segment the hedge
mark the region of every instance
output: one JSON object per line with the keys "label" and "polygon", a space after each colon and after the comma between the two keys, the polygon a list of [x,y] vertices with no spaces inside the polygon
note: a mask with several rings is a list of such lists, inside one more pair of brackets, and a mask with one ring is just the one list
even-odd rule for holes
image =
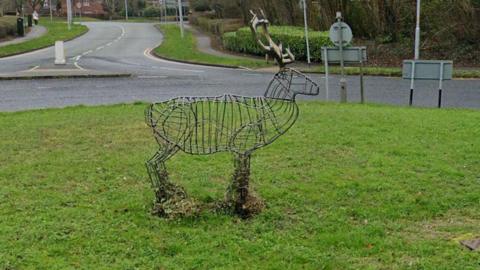
{"label": "hedge", "polygon": [[[270,26],[269,29],[270,34],[273,40],[278,43],[282,43],[284,47],[289,47],[298,60],[306,60],[307,58],[306,46],[304,33],[304,29],[300,27],[286,26]],[[244,27],[234,32],[228,32],[223,35],[223,42],[224,48],[235,52],[251,54],[262,56],[266,54],[257,43],[253,36],[249,27]],[[312,61],[319,62],[321,61],[321,46],[332,46],[331,42],[329,41],[328,32],[313,31],[309,31],[309,38],[311,57]]]}
{"label": "hedge", "polygon": [[4,17],[0,17],[0,39],[4,38],[8,36],[14,36],[16,33],[16,17],[12,16],[6,16]]}
{"label": "hedge", "polygon": [[236,31],[243,26],[242,20],[238,19],[222,19],[208,18],[207,14],[203,14],[199,15],[198,13],[194,13],[189,16],[190,23],[199,26],[202,30],[218,36],[222,36],[226,32]]}

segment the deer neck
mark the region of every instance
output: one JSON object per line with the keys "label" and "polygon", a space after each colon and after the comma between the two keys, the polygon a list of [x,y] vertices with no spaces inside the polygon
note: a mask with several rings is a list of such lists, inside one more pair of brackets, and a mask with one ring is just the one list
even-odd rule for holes
{"label": "deer neck", "polygon": [[298,117],[299,111],[297,104],[293,101],[289,100],[271,99],[267,99],[268,107],[270,112],[271,118],[271,122],[275,128],[276,132],[280,134],[284,133],[291,128],[296,121]]}

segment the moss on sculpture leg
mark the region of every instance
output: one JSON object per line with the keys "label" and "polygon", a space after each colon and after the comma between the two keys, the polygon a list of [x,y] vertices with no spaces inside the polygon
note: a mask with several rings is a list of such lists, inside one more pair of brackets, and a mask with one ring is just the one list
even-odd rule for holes
{"label": "moss on sculpture leg", "polygon": [[243,218],[248,218],[261,212],[264,207],[263,201],[257,197],[250,187],[250,155],[236,155],[234,161],[235,168],[232,180],[232,184],[227,192],[227,203],[233,211],[236,214]]}

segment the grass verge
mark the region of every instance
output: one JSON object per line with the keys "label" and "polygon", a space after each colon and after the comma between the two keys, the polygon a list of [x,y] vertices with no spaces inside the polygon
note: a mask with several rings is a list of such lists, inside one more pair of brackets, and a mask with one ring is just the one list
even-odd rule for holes
{"label": "grass verge", "polygon": [[164,40],[162,44],[153,51],[156,55],[173,60],[188,62],[196,64],[219,65],[223,66],[257,68],[271,66],[264,61],[255,59],[249,59],[234,57],[222,57],[204,53],[199,51],[196,47],[196,40],[191,31],[186,30],[184,39],[181,38],[179,27],[175,25],[156,25],[164,35]]}
{"label": "grass verge", "polygon": [[[74,268],[97,269],[247,269],[252,267],[264,269],[478,269],[480,254],[460,247],[456,239],[477,235],[480,230],[480,116],[479,111],[406,108],[379,106],[343,105],[306,102],[300,104],[300,119],[290,131],[272,145],[256,152],[252,161],[252,184],[268,206],[260,215],[249,221],[241,221],[234,217],[204,212],[199,218],[168,221],[151,216],[149,212],[153,198],[143,163],[155,152],[156,144],[143,119],[144,104],[101,107],[85,107],[0,114],[0,269],[63,269]],[[221,154],[206,157],[178,154],[167,164],[173,180],[182,184],[191,195],[204,202],[221,199],[233,169],[231,155]]]}
{"label": "grass verge", "polygon": [[[364,75],[373,76],[399,77],[402,77],[402,69],[397,67],[364,67]],[[464,69],[454,69],[453,77],[459,79],[466,78],[480,78],[480,69],[472,69],[468,70]],[[325,68],[322,66],[315,66],[311,68],[300,68],[300,70],[304,72],[321,73],[325,73]],[[344,72],[348,75],[360,75],[360,67],[346,67]],[[329,68],[329,72],[332,74],[340,74],[341,72],[340,67],[334,66]]]}
{"label": "grass verge", "polygon": [[70,40],[87,32],[88,28],[82,25],[73,24],[70,31],[69,31],[66,23],[55,20],[51,22],[47,19],[41,20],[40,26],[41,25],[47,28],[47,33],[41,37],[26,41],[22,43],[14,44],[6,46],[0,47],[0,57],[4,57],[28,52],[36,50],[54,45],[55,41],[61,40],[65,41]]}

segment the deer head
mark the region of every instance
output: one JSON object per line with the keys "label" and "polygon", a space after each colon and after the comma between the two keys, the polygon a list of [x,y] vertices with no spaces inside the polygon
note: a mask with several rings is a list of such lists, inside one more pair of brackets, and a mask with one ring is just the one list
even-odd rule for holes
{"label": "deer head", "polygon": [[[289,48],[283,49],[283,45],[281,43],[278,45],[273,41],[270,35],[268,30],[269,22],[266,17],[262,9],[260,9],[261,14],[262,18],[260,19],[251,9],[250,12],[253,17],[250,23],[250,27],[254,36],[258,43],[269,55],[275,59],[279,66],[281,70],[285,68],[287,64],[293,63],[295,60],[295,56],[291,52]],[[268,45],[264,44],[259,35],[258,28],[260,25],[263,30],[261,34],[267,39]]]}

